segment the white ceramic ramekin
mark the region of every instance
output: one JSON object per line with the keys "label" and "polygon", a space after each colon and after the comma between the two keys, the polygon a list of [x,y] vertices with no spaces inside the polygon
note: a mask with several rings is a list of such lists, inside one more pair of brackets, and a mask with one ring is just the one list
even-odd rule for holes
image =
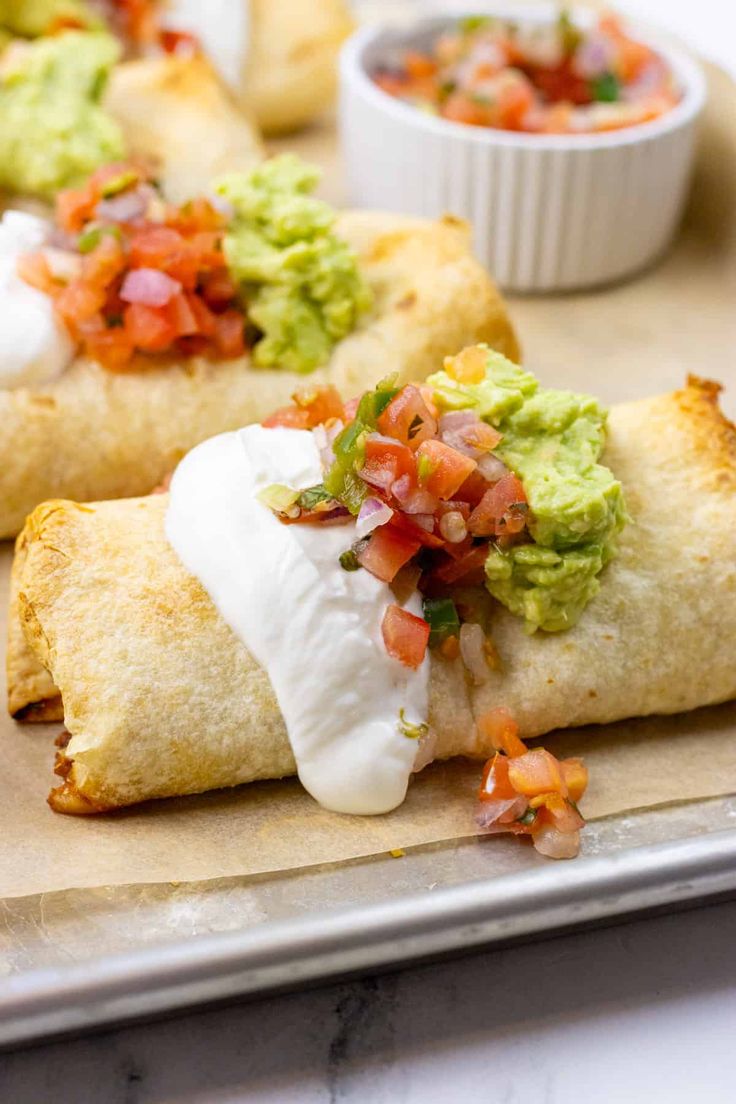
{"label": "white ceramic ramekin", "polygon": [[[467,126],[424,113],[389,96],[376,86],[370,75],[378,65],[397,58],[404,46],[427,46],[441,30],[456,23],[457,15],[422,18],[407,26],[369,27],[357,32],[342,49],[340,125],[351,202],[357,205],[434,217],[450,211],[472,223],[475,252],[505,289],[520,292],[545,292],[585,288],[617,280],[647,266],[665,250],[676,231],[686,197],[693,159],[695,123],[705,101],[705,81],[698,64],[657,36],[626,23],[634,36],[659,50],[673,70],[683,95],[677,107],[653,122],[609,133],[573,135],[532,135]],[[557,7],[546,5],[508,9],[490,4],[488,14],[538,21],[553,18]],[[574,16],[584,26],[592,14],[580,9]]]}

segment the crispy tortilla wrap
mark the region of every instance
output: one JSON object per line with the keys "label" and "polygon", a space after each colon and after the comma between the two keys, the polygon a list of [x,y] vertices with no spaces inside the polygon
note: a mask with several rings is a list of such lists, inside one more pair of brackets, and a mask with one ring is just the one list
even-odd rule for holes
{"label": "crispy tortilla wrap", "polygon": [[334,97],[337,80],[337,56],[340,45],[354,28],[345,0],[250,0],[251,38],[242,94],[239,98],[246,110],[252,111],[260,127],[268,134],[287,132],[302,126],[327,107]]}
{"label": "crispy tortilla wrap", "polygon": [[213,178],[226,171],[247,171],[265,157],[257,129],[245,110],[238,110],[208,61],[203,56],[185,57],[163,55],[126,62],[113,67],[103,103],[121,126],[131,155],[152,166],[168,199],[176,204],[207,191]]}
{"label": "crispy tortilla wrap", "polygon": [[374,306],[357,330],[337,345],[326,368],[304,376],[281,370],[252,369],[247,358],[218,363],[195,357],[181,363],[158,366],[141,357],[138,369],[115,374],[86,359],[79,359],[57,379],[37,389],[0,390],[0,539],[17,534],[30,510],[46,499],[63,496],[82,501],[131,496],[150,492],[194,445],[216,433],[259,420],[287,401],[296,389],[328,381],[348,396],[360,393],[388,373],[397,372],[401,381],[424,378],[443,358],[469,342],[483,341],[514,358],[519,349],[503,303],[491,280],[470,253],[467,226],[451,218],[433,222],[365,212],[345,213],[338,221],[337,231],[354,246],[374,295]]}
{"label": "crispy tortilla wrap", "polygon": [[[19,539],[13,577],[14,607],[7,661],[11,711],[60,714],[60,693],[71,741],[60,759],[66,782],[51,800],[56,809],[72,812],[94,811],[157,797],[194,792],[292,773],[295,768],[284,726],[267,677],[219,615],[203,588],[182,566],[163,535],[166,495],[82,507],[68,502],[48,502],[34,511]],[[694,380],[681,392],[613,407],[605,461],[624,484],[631,520],[621,537],[620,551],[603,576],[601,591],[571,631],[525,635],[522,621],[498,607],[492,633],[504,664],[482,688],[469,688],[461,661],[432,658],[429,719],[436,757],[488,755],[474,720],[500,704],[511,710],[525,738],[556,728],[694,708],[736,697],[736,671],[730,646],[736,632],[736,433],[717,408],[718,386]]]}

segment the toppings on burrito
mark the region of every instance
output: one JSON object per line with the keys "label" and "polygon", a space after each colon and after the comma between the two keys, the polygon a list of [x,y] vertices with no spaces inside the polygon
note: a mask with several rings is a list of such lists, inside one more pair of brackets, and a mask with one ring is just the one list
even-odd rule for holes
{"label": "toppings on burrito", "polygon": [[525,621],[527,631],[557,632],[572,627],[600,587],[599,575],[612,556],[626,516],[621,485],[599,461],[605,438],[605,410],[590,396],[539,387],[534,376],[481,345],[446,359],[444,370],[428,378],[426,385],[397,388],[390,379],[343,409],[335,391],[306,392],[263,424],[315,429],[325,463],[323,483],[309,489],[269,488],[264,499],[286,523],[335,523],[357,517],[356,540],[340,558],[345,570],[365,569],[394,586],[417,585],[424,598],[424,629],[390,606],[383,624],[387,650],[413,667],[422,659],[419,641],[451,651],[457,646],[477,679],[490,655],[477,625],[486,627],[490,617],[487,593]]}
{"label": "toppings on burrito", "polygon": [[390,95],[429,114],[472,126],[540,134],[581,134],[606,132],[641,124],[660,117],[675,106],[681,96],[673,74],[663,57],[650,47],[628,35],[616,17],[606,13],[591,28],[576,24],[564,10],[556,21],[511,21],[484,15],[466,17],[425,48],[406,50],[401,58],[390,58],[373,72],[376,84]]}
{"label": "toppings on burrito", "polygon": [[168,205],[140,165],[110,164],[94,173],[81,189],[62,192],[57,199],[57,226],[41,251],[21,255],[17,269],[24,282],[53,299],[55,310],[80,349],[111,371],[126,371],[136,354],[203,355],[233,359],[243,353],[247,342],[252,348],[252,365],[308,372],[326,363],[335,344],[352,331],[372,300],[351,249],[332,230],[336,212],[309,194],[318,182],[318,172],[292,155],[269,161],[249,174],[232,174],[216,183],[212,197],[193,200],[179,207]]}
{"label": "toppings on burrito", "polygon": [[[433,758],[428,697],[429,648],[443,661],[462,660],[469,685],[482,686],[509,658],[498,653],[492,635],[498,601],[525,620],[527,631],[558,632],[575,624],[599,586],[597,575],[612,555],[625,515],[621,486],[598,461],[605,435],[605,411],[590,397],[540,388],[534,377],[485,346],[475,346],[452,358],[424,385],[398,387],[391,378],[346,405],[333,387],[304,390],[262,424],[203,444],[181,464],[172,481],[166,534],[184,564],[199,578],[228,622],[268,674],[281,707],[302,783],[325,807],[348,813],[382,813],[402,802],[411,772]],[[585,784],[578,763],[560,764],[544,750],[527,751],[513,717],[498,708],[481,717],[483,746],[499,749],[480,787],[482,827],[531,835],[546,854],[576,854],[582,819],[574,803]],[[497,567],[516,560],[526,566],[511,579]]]}
{"label": "toppings on burrito", "polygon": [[124,155],[124,143],[122,133],[117,123],[100,104],[110,70],[119,57],[119,45],[108,33],[69,32],[31,42],[15,41],[4,51],[0,60],[0,189],[51,199],[59,189],[77,185],[99,166]]}
{"label": "toppings on burrito", "polygon": [[108,29],[129,46],[145,46],[155,42],[163,36],[157,9],[161,6],[156,0],[6,0],[0,7],[0,28],[12,35],[30,38],[56,34],[66,29],[91,30]]}

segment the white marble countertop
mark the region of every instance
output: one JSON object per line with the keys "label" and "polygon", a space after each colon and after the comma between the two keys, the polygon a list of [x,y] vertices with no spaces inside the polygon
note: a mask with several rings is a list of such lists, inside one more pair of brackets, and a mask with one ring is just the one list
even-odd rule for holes
{"label": "white marble countertop", "polygon": [[0,1056],[0,1100],[9,1104],[314,1104],[470,1104],[690,1104],[694,1100],[733,1101],[736,1081],[736,901],[486,953],[405,971],[209,1011]]}

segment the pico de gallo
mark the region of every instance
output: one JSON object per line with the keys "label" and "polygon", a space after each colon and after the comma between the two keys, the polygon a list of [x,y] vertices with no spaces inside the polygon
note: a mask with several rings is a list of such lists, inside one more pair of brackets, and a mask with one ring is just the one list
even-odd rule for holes
{"label": "pico de gallo", "polygon": [[[389,378],[361,397],[345,404],[332,386],[296,393],[293,404],[276,411],[263,425],[313,431],[325,471],[321,484],[301,490],[278,484],[267,486],[258,497],[284,524],[337,525],[355,522],[339,563],[346,572],[365,570],[390,586],[394,601],[388,600],[380,629],[387,653],[409,668],[418,669],[430,648],[442,661],[462,661],[470,685],[486,685],[503,662],[491,635],[499,601],[521,615],[505,585],[497,586],[498,559],[523,553],[530,563],[537,552],[559,558],[560,575],[549,561],[518,584],[526,597],[561,580],[571,625],[594,591],[587,589],[594,576],[576,573],[586,554],[584,527],[598,552],[604,535],[611,542],[624,520],[620,486],[596,461],[595,400],[539,389],[533,377],[482,345],[445,360],[444,370],[422,384],[399,387]],[[478,720],[483,737],[499,750],[484,771],[478,820],[484,829],[530,835],[543,853],[567,858],[577,852],[582,819],[576,805],[588,779],[579,759],[558,763],[548,751],[525,748],[513,718],[503,709],[495,709]],[[562,517],[554,529],[538,484],[549,487]],[[403,608],[417,588],[422,596],[423,617]],[[543,409],[547,408],[561,435],[544,437]],[[596,576],[606,557],[596,553],[588,562]],[[561,629],[559,604],[547,626],[552,632]],[[543,472],[538,479],[530,455],[537,450]],[[575,471],[574,448],[586,455]],[[575,565],[570,572],[564,562],[565,551]],[[560,538],[569,548],[552,549]],[[513,438],[521,432],[528,434],[523,443]]]}
{"label": "pico de gallo", "polygon": [[0,12],[0,26],[11,34],[30,38],[61,33],[70,30],[95,30],[106,29],[113,33],[129,51],[135,52],[158,46],[169,52],[177,52],[185,47],[191,50],[198,48],[197,40],[190,34],[169,29],[163,26],[161,17],[165,7],[161,0],[37,0],[32,4],[7,5]]}
{"label": "pico de gallo", "polygon": [[53,298],[56,310],[83,352],[114,373],[132,369],[137,354],[234,358],[250,350],[252,365],[308,372],[327,361],[334,343],[349,333],[372,299],[350,248],[332,232],[333,209],[308,194],[317,182],[318,172],[291,154],[264,163],[248,174],[232,174],[215,183],[211,198],[197,198],[177,207],[166,202],[144,168],[131,162],[107,165],[95,172],[82,188],[63,191],[57,196],[55,229],[46,247],[20,257],[17,270],[23,280]]}
{"label": "pico de gallo", "polygon": [[48,247],[20,258],[18,270],[22,279],[53,298],[56,309],[83,352],[111,371],[126,371],[137,353],[155,354],[170,353],[236,357],[246,348],[246,314],[237,284],[229,274],[222,245],[227,219],[208,199],[198,199],[178,208],[165,203],[143,169],[131,164],[113,164],[96,171],[83,188],[59,193],[56,208],[57,231]]}
{"label": "pico de gallo", "polygon": [[477,824],[487,833],[509,832],[521,836],[530,836],[537,851],[551,858],[573,858],[578,854],[580,845],[580,829],[586,824],[577,805],[587,788],[588,773],[581,758],[575,757],[559,760],[547,749],[539,747],[529,750],[518,735],[518,727],[506,708],[499,707],[480,717],[478,726],[482,733],[498,749],[485,765],[478,794]]}
{"label": "pico de gallo", "polygon": [[563,11],[556,22],[533,24],[477,15],[460,20],[456,28],[439,36],[428,51],[406,50],[395,64],[381,66],[372,73],[375,83],[387,93],[424,111],[452,121],[480,127],[543,134],[596,133],[624,128],[656,119],[676,105],[680,96],[673,73],[664,59],[650,47],[628,36],[615,16],[603,15],[591,29],[582,29]]}
{"label": "pico de gallo", "polygon": [[139,51],[148,47],[157,46],[168,53],[183,54],[191,54],[200,50],[201,46],[196,36],[188,31],[182,31],[163,25],[161,17],[166,5],[159,0],[93,0],[95,6],[99,8],[109,28],[133,51]]}

